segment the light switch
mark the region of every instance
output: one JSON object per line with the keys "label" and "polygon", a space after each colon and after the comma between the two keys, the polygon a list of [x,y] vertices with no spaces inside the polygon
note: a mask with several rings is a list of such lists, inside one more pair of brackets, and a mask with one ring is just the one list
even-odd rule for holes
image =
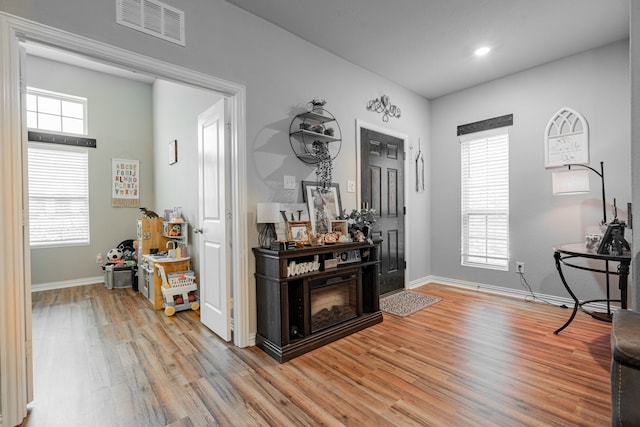
{"label": "light switch", "polygon": [[284,178],[284,189],[296,189],[296,180],[295,176],[291,176],[285,175]]}
{"label": "light switch", "polygon": [[355,193],[356,191],[356,185],[355,181],[351,180],[348,180],[347,183],[347,192],[350,193]]}

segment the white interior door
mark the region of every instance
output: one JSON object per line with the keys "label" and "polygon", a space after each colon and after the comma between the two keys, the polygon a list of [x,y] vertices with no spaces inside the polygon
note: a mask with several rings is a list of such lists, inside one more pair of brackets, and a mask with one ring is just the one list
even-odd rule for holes
{"label": "white interior door", "polygon": [[230,280],[229,276],[230,266],[228,245],[230,240],[227,232],[226,217],[227,202],[226,195],[226,183],[225,104],[223,99],[198,116],[199,156],[199,208],[200,228],[196,231],[200,232],[199,242],[200,262],[200,314],[202,323],[226,341],[231,341],[231,317]]}

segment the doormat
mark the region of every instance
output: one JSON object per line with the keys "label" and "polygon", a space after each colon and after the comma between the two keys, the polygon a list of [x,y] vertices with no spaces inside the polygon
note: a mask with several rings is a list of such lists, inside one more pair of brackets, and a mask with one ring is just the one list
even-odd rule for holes
{"label": "doormat", "polygon": [[413,292],[406,291],[402,291],[380,299],[380,310],[402,317],[405,317],[420,310],[440,301],[442,300],[439,298]]}

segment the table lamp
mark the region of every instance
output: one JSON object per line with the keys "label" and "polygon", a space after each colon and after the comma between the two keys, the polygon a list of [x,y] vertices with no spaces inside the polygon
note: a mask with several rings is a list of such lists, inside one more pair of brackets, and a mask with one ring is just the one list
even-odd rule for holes
{"label": "table lamp", "polygon": [[[590,189],[588,171],[590,170],[598,175],[601,179],[602,206],[603,214],[603,224],[607,223],[606,212],[606,201],[603,162],[600,162],[600,172],[590,166],[579,164],[565,164],[569,170],[565,171],[557,172],[552,173],[553,189],[553,195],[563,195],[589,193]],[[580,167],[588,169],[588,170],[572,170],[571,167]]]}
{"label": "table lamp", "polygon": [[277,223],[281,220],[280,207],[280,203],[257,203],[257,224],[264,224],[259,234],[258,239],[260,247],[265,248],[269,248],[272,242],[276,240],[277,236],[275,228],[275,223]]}

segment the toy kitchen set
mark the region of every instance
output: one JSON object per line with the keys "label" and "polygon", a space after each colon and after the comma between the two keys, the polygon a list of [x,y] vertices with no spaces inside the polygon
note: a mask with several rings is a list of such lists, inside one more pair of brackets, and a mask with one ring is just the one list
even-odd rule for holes
{"label": "toy kitchen set", "polygon": [[[181,293],[176,291],[177,304],[173,304],[173,296],[168,292],[163,292],[163,285],[168,290],[171,286],[169,282],[176,283],[166,279],[177,274],[193,277],[189,257],[187,252],[188,242],[188,224],[182,217],[180,208],[166,209],[164,219],[151,214],[137,220],[137,244],[140,281],[139,288],[140,292],[148,299],[155,310],[160,310],[164,308],[167,315],[171,315],[177,310],[188,308],[197,309],[193,293],[196,288],[195,281],[192,282],[187,301],[180,301]],[[176,309],[169,309],[170,305]]]}

